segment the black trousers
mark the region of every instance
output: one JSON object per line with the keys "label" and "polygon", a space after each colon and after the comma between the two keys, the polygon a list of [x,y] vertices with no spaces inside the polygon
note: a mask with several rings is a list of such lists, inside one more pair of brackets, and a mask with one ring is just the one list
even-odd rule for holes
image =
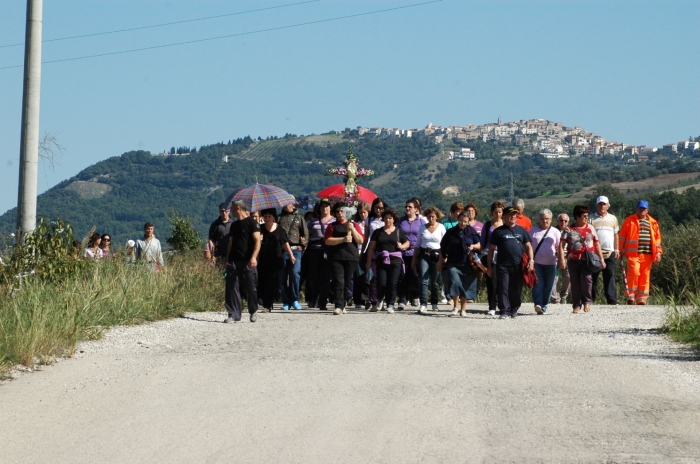
{"label": "black trousers", "polygon": [[258,283],[257,288],[258,292],[258,296],[262,301],[263,307],[266,308],[271,309],[276,298],[279,287],[279,271],[282,266],[282,259],[272,259],[270,260],[260,260],[258,266]]}
{"label": "black trousers", "polygon": [[498,308],[497,297],[497,277],[498,273],[497,269],[497,265],[493,264],[492,271],[493,277],[489,277],[486,274],[484,277],[485,284],[487,288],[488,308],[490,310],[495,310]]}
{"label": "black trousers", "polygon": [[617,293],[617,289],[615,279],[615,267],[616,261],[614,253],[611,254],[605,261],[607,267],[600,272],[592,274],[593,281],[592,294],[592,299],[594,303],[596,299],[596,289],[599,275],[602,274],[603,278],[603,288],[607,304],[612,304],[618,302]]}
{"label": "black trousers", "polygon": [[396,292],[399,276],[401,272],[402,263],[390,264],[386,265],[382,263],[376,263],[377,285],[377,292],[378,302],[384,301],[388,305],[394,305],[396,297]]}
{"label": "black trousers", "polygon": [[248,261],[235,261],[227,265],[227,269],[225,293],[225,306],[230,317],[237,321],[241,319],[242,308],[241,289],[245,291],[249,313],[252,314],[256,312],[258,308],[257,286],[258,276],[257,268],[250,268]]}
{"label": "black trousers", "polygon": [[346,302],[349,298],[349,288],[353,278],[353,275],[358,265],[358,261],[342,260],[330,260],[330,266],[332,271],[335,300],[335,308],[345,309]]}
{"label": "black trousers", "polygon": [[404,256],[405,268],[405,272],[401,272],[397,286],[397,295],[399,303],[408,303],[414,299],[419,298],[421,286],[421,279],[419,278],[417,270],[411,269],[411,261],[414,256]]}
{"label": "black trousers", "polygon": [[521,305],[521,299],[523,283],[522,268],[518,265],[504,266],[497,263],[497,281],[498,307],[501,311],[501,314],[507,316],[516,315]]}
{"label": "black trousers", "polygon": [[358,267],[364,272],[360,275],[354,275],[353,280],[353,300],[356,305],[361,305],[370,300],[369,291],[369,285],[366,279],[365,270],[366,259],[366,255],[362,254],[360,258],[360,262],[358,263]]}
{"label": "black trousers", "polygon": [[330,296],[331,269],[328,260],[323,258],[324,253],[324,249],[310,249],[303,255],[308,262],[306,285],[306,300],[308,304],[318,307],[325,307]]}

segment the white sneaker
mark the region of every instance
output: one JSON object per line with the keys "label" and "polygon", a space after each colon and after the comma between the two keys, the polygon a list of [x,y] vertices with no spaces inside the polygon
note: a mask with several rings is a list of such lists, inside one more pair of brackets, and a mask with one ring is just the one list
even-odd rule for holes
{"label": "white sneaker", "polygon": [[340,315],[342,314],[342,310],[339,308],[335,308],[333,312],[334,315]]}
{"label": "white sneaker", "polygon": [[419,306],[420,302],[421,301],[417,298],[415,298],[411,300],[411,305],[415,307],[415,306]]}
{"label": "white sneaker", "polygon": [[487,314],[490,316],[494,316],[496,315],[496,311],[494,310],[489,310]]}
{"label": "white sneaker", "polygon": [[342,309],[342,314],[347,314],[347,309],[345,308]]}
{"label": "white sneaker", "polygon": [[418,311],[419,314],[428,314],[427,306],[425,305],[421,305],[419,310]]}
{"label": "white sneaker", "polygon": [[439,302],[442,304],[447,304],[448,302],[449,301],[445,298],[444,298]]}
{"label": "white sneaker", "polygon": [[405,310],[406,305],[404,304],[406,303],[399,303],[398,306],[398,310]]}
{"label": "white sneaker", "polygon": [[379,302],[377,307],[378,309],[378,311],[383,311],[385,306],[385,302],[384,301],[380,301],[382,302]]}
{"label": "white sneaker", "polygon": [[395,306],[392,305],[388,306],[387,311],[388,314],[393,314],[394,312],[394,307]]}

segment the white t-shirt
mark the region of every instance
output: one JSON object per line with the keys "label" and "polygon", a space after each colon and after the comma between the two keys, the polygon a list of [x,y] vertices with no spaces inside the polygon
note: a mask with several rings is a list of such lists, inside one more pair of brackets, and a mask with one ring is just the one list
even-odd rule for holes
{"label": "white t-shirt", "polygon": [[440,243],[446,232],[444,225],[438,223],[436,229],[432,232],[428,231],[426,224],[421,225],[418,235],[416,246],[416,248],[428,248],[434,250],[440,249]]}
{"label": "white t-shirt", "polygon": [[602,250],[609,251],[614,251],[615,247],[614,238],[615,234],[619,233],[619,226],[617,218],[608,212],[604,217],[599,216],[596,211],[590,219],[590,224],[595,228],[600,244]]}

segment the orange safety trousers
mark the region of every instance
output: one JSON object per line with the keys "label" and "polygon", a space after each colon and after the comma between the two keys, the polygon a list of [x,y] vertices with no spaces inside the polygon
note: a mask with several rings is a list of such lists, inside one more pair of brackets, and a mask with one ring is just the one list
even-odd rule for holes
{"label": "orange safety trousers", "polygon": [[653,255],[649,254],[639,254],[634,257],[627,257],[627,300],[635,300],[636,304],[646,303],[649,296],[650,288],[650,275],[653,262]]}

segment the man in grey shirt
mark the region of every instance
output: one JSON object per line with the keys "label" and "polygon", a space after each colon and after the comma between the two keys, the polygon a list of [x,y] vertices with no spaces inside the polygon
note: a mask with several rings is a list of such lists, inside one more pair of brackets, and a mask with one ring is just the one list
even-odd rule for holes
{"label": "man in grey shirt", "polygon": [[154,234],[154,223],[147,222],[144,226],[144,238],[136,241],[135,252],[135,259],[137,263],[143,264],[154,271],[158,270],[164,266],[161,244]]}

